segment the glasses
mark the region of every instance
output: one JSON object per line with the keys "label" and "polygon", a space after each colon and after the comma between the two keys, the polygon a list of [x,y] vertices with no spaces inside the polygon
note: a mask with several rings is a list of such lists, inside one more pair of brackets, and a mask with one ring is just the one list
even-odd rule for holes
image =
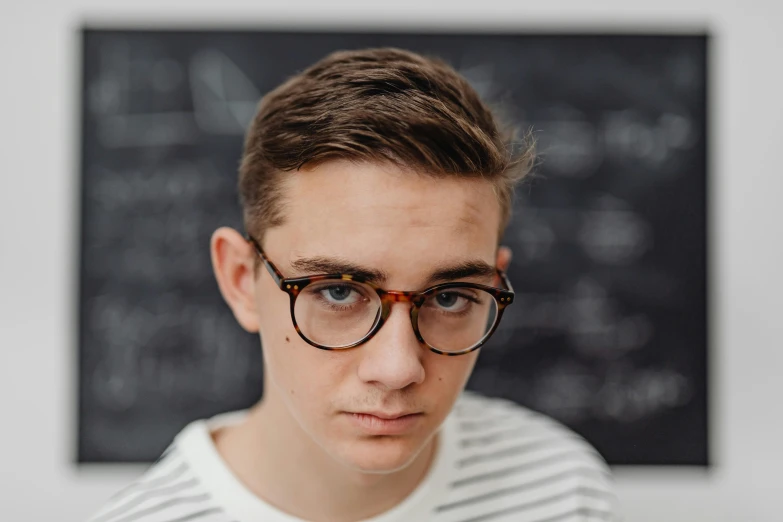
{"label": "glasses", "polygon": [[506,275],[498,269],[497,274],[505,289],[467,282],[450,282],[436,285],[420,292],[385,290],[358,276],[347,274],[327,274],[285,279],[265,254],[256,240],[248,235],[247,240],[251,243],[278,287],[289,295],[292,322],[300,337],[309,344],[319,349],[334,350],[353,348],[366,342],[378,332],[388,317],[394,302],[411,302],[410,319],[417,339],[435,353],[452,356],[466,354],[479,348],[488,340],[498,326],[505,308],[514,301],[514,292]]}

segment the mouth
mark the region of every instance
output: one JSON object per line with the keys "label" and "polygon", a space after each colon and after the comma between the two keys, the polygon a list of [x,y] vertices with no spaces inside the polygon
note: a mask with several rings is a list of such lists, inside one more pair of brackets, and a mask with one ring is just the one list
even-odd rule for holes
{"label": "mouth", "polygon": [[410,413],[368,412],[346,412],[346,414],[352,424],[367,434],[372,435],[400,435],[410,431],[422,420],[424,414],[419,412]]}

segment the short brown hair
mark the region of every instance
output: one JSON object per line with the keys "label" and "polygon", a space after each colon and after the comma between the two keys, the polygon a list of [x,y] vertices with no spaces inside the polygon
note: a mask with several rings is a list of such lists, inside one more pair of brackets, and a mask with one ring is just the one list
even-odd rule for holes
{"label": "short brown hair", "polygon": [[444,61],[393,48],[334,52],[282,84],[262,99],[245,139],[245,147],[240,167],[239,190],[246,230],[261,241],[266,229],[284,223],[282,177],[295,170],[334,159],[345,159],[376,162],[385,161],[435,176],[481,177],[493,181],[502,211],[501,232],[509,220],[514,186],[531,168],[534,156],[532,142],[526,136],[518,153],[512,153],[513,132],[502,129],[490,110],[467,81]]}

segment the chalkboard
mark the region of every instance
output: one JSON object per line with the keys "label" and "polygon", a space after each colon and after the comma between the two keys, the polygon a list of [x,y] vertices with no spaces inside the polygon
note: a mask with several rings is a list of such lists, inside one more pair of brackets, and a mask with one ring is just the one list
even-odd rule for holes
{"label": "chalkboard", "polygon": [[82,117],[78,462],[132,462],[153,460],[188,421],[252,405],[263,391],[259,339],[242,331],[220,297],[211,270],[208,249],[210,233],[220,225],[242,228],[235,184],[243,136],[260,96],[333,50],[391,45],[442,57],[464,74],[481,95],[522,129],[533,127],[542,155],[537,174],[517,190],[514,217],[504,239],[515,253],[509,273],[518,295],[491,343],[483,349],[468,388],[513,400],[557,418],[590,440],[611,464],[708,465],[707,400],[707,35],[419,34],[258,31],[83,30]]}

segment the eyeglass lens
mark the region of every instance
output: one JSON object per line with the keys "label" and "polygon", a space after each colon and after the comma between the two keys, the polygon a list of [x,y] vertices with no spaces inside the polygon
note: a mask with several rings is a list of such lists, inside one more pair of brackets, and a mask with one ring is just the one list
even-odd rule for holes
{"label": "eyeglass lens", "polygon": [[[381,313],[381,300],[373,288],[362,283],[340,280],[325,280],[312,283],[304,288],[297,297],[294,307],[295,320],[302,334],[313,343],[330,348],[341,348],[352,344],[362,339],[372,330]],[[418,319],[419,333],[428,345],[445,352],[457,352],[468,349],[481,342],[494,325],[498,311],[497,303],[493,295],[483,290],[469,287],[451,287],[427,295],[419,310]]]}

